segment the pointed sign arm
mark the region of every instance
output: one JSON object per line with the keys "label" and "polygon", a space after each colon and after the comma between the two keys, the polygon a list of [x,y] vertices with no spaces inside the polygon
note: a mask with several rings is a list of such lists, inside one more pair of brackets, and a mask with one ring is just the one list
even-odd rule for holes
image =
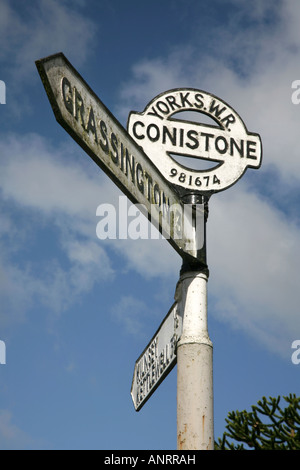
{"label": "pointed sign arm", "polygon": [[107,108],[62,53],[59,53],[36,61],[36,65],[57,121],[134,204],[139,204],[139,208],[160,231],[173,247],[181,256],[196,259],[204,241],[194,236],[194,229],[191,225],[190,217],[184,218],[184,206],[177,191],[162,175],[155,165],[131,137],[125,129]]}

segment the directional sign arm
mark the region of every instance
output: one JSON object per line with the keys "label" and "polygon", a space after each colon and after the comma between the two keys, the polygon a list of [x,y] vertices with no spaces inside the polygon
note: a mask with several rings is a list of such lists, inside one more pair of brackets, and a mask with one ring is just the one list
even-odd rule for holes
{"label": "directional sign arm", "polygon": [[[184,205],[174,186],[165,179],[155,165],[96,95],[63,54],[61,53],[36,61],[36,65],[56,118],[59,123],[121,190],[134,204],[139,204],[139,208],[158,229],[181,256],[196,260],[203,244],[203,240],[196,239],[190,229],[191,225],[190,221],[185,222]],[[203,230],[203,219],[199,225],[199,231]]]}
{"label": "directional sign arm", "polygon": [[[135,193],[132,189],[132,184],[124,178],[122,172],[116,170],[116,165],[112,165],[107,155],[114,150],[114,140],[109,142],[108,137],[109,131],[115,130],[115,136],[120,135],[120,143],[126,142],[123,146],[123,164],[126,157],[126,150],[128,155],[132,145],[136,148],[132,139],[106,106],[101,101],[64,55],[62,52],[36,61],[36,65],[55,116],[57,121],[94,161],[113,181],[134,204],[141,203],[141,197],[134,197]],[[149,158],[144,154],[144,159],[151,168],[151,174],[158,172]],[[137,153],[143,153],[139,147]],[[96,110],[100,112],[96,116]],[[106,128],[109,124],[111,129]],[[127,163],[127,172],[128,170],[129,163]],[[96,147],[96,143],[101,144]],[[173,190],[175,199],[175,191]]]}
{"label": "directional sign arm", "polygon": [[176,353],[176,347],[182,331],[182,315],[179,309],[177,302],[175,302],[162,322],[154,335],[142,353],[137,360],[135,364],[131,390],[131,394],[135,410],[139,411],[158,387],[163,380],[170,372],[176,364],[177,360]]}

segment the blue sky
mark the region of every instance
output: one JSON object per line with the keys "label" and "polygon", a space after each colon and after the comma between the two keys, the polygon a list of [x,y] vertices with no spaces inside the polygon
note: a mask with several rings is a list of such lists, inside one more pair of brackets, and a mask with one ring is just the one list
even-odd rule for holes
{"label": "blue sky", "polygon": [[241,180],[230,189],[211,198],[208,225],[207,245],[210,274],[208,285],[208,313],[209,333],[214,345],[214,392],[215,438],[222,436],[228,411],[248,409],[262,397],[299,393],[300,366],[292,363],[292,342],[300,339],[299,290],[300,240],[300,152],[299,148],[300,106],[292,103],[292,82],[300,78],[300,6],[298,1],[186,0],[140,1],[34,0],[30,2],[0,0],[0,79],[6,83],[6,104],[0,105],[0,339],[6,343],[6,365],[0,364],[0,449],[176,449],[176,367],[168,376],[140,412],[134,410],[130,395],[134,363],[172,305],[182,260],[165,240],[99,240],[96,235],[98,204],[119,202],[120,191],[56,122],[35,66],[35,60],[62,51],[125,128],[130,110],[142,111],[150,100],[170,88],[193,87],[212,93],[229,103],[242,117],[248,129],[261,135],[264,150],[262,167],[258,171],[249,169]]}

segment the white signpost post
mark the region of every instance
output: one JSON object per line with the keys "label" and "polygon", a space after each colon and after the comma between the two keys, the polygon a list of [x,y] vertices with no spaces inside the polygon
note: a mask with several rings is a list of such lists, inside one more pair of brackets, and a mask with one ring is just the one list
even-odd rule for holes
{"label": "white signpost post", "polygon": [[[159,95],[150,102],[142,113],[131,112],[128,121],[128,131],[155,164],[163,176],[178,189],[184,200],[190,203],[200,194],[206,202],[212,194],[226,189],[236,182],[245,172],[247,168],[259,168],[261,164],[262,147],[259,135],[248,132],[241,118],[228,104],[216,97],[203,91],[188,88],[170,90]],[[201,263],[184,262],[177,290],[180,299],[178,307],[183,319],[182,331],[177,346],[177,448],[183,450],[198,449],[211,451],[214,447],[213,406],[213,346],[208,334],[207,323],[207,288],[208,270],[206,264],[206,244],[203,245]],[[215,126],[173,118],[176,114],[190,111],[204,114],[215,121]],[[176,161],[178,155],[217,163],[206,170],[193,169]]]}
{"label": "white signpost post", "polygon": [[[231,186],[244,174],[247,168],[260,168],[262,153],[261,139],[258,134],[250,133],[237,113],[227,104],[215,96],[200,90],[192,89],[175,89],[162,93],[151,101],[142,113],[130,112],[127,132],[99,99],[65,57],[60,53],[35,62],[57,120],[74,139],[108,175],[133,203],[138,203],[151,222],[158,228],[182,258],[183,263],[175,294],[175,302],[151,340],[137,360],[134,369],[131,392],[134,407],[138,412],[177,362],[177,449],[182,450],[212,450],[214,446],[213,411],[213,363],[212,346],[207,327],[207,289],[208,269],[206,259],[206,223],[210,196]],[[191,111],[209,116],[217,125],[212,125],[176,119],[174,114]],[[178,155],[217,163],[207,170],[198,170],[179,163],[176,159]]]}

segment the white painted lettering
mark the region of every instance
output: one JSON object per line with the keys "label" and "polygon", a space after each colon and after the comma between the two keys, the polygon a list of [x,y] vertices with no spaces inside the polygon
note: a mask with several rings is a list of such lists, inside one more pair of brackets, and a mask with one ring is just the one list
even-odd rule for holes
{"label": "white painted lettering", "polygon": [[293,353],[291,357],[292,363],[296,365],[298,365],[300,362],[300,340],[294,340],[292,344],[292,349],[296,349]]}
{"label": "white painted lettering", "polygon": [[4,341],[0,340],[0,364],[5,365],[6,363],[6,345]]}

